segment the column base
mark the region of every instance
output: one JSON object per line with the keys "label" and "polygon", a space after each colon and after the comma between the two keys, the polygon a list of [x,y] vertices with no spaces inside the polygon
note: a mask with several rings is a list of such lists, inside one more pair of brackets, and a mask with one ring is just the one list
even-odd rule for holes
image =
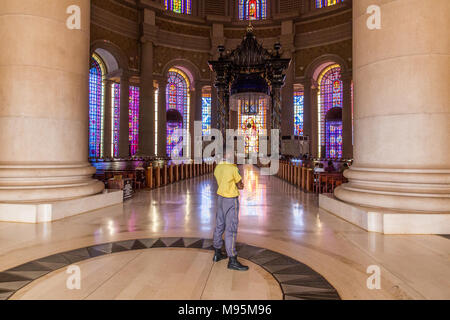
{"label": "column base", "polygon": [[319,197],[319,207],[345,220],[362,228],[367,231],[388,234],[450,234],[450,212],[446,213],[432,213],[408,211],[400,211],[377,208],[371,208],[347,203],[337,199],[331,194],[321,194]]}
{"label": "column base", "polygon": [[5,222],[38,223],[54,221],[95,210],[123,203],[123,190],[104,190],[102,193],[90,196],[69,200],[51,202],[31,203],[20,204],[16,203],[0,203],[0,221]]}

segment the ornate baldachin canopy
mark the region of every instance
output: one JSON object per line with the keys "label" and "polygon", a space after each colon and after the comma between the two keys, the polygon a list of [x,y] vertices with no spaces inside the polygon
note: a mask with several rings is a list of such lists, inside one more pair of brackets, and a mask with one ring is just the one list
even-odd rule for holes
{"label": "ornate baldachin canopy", "polygon": [[250,24],[241,43],[237,48],[230,52],[225,53],[225,46],[218,46],[219,56],[218,60],[208,62],[211,70],[216,74],[215,86],[218,92],[219,107],[218,128],[223,131],[229,128],[229,94],[240,93],[251,88],[252,92],[258,92],[270,94],[272,99],[272,129],[280,129],[281,125],[281,88],[284,84],[285,76],[284,72],[289,66],[291,59],[282,58],[280,53],[281,45],[276,43],[272,52],[268,51],[258,42],[254,33],[253,26]]}

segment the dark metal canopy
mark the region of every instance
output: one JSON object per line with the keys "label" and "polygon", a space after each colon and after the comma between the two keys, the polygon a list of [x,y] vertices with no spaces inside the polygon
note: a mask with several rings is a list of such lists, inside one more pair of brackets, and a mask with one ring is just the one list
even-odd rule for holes
{"label": "dark metal canopy", "polygon": [[237,48],[230,52],[225,52],[225,46],[218,46],[219,56],[218,60],[213,60],[208,62],[210,68],[216,75],[215,87],[217,88],[218,102],[218,127],[224,133],[229,127],[230,108],[229,101],[230,95],[245,93],[263,93],[271,96],[272,102],[272,114],[271,112],[272,129],[280,129],[281,125],[281,87],[284,85],[285,77],[284,71],[290,66],[291,59],[282,58],[280,53],[281,45],[276,43],[273,51],[269,51],[262,46],[257,40],[252,25],[250,24],[241,43]]}

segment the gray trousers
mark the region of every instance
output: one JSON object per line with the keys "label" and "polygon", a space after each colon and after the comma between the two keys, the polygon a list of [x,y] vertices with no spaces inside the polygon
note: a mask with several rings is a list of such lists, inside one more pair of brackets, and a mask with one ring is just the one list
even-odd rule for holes
{"label": "gray trousers", "polygon": [[216,218],[216,227],[215,227],[213,243],[214,248],[220,249],[223,244],[222,236],[225,232],[225,245],[228,257],[237,256],[236,246],[236,242],[239,218],[239,202],[238,197],[234,198],[225,198],[218,195],[217,209]]}

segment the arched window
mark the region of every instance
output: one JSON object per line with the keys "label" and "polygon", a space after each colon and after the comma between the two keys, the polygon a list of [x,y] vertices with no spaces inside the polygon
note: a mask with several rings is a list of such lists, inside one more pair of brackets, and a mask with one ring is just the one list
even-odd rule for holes
{"label": "arched window", "polygon": [[104,79],[106,72],[105,64],[99,56],[94,53],[91,58],[90,65],[89,88],[89,157],[94,158],[99,158],[103,156],[103,130],[104,108],[104,100],[105,84]]}
{"label": "arched window", "polygon": [[267,0],[239,0],[239,20],[261,20],[266,19],[267,15]]}
{"label": "arched window", "polygon": [[134,86],[130,86],[129,89],[129,134],[130,150],[131,156],[135,155],[137,151],[138,147],[139,120],[139,102],[140,92],[139,87]]}
{"label": "arched window", "polygon": [[119,151],[120,124],[120,83],[112,83],[112,95],[111,99],[112,103],[112,110],[113,118],[112,129],[113,127],[112,134],[112,143],[113,157],[118,157]]}
{"label": "arched window", "polygon": [[169,10],[177,13],[184,14],[191,14],[191,0],[165,0],[165,6],[166,10]]}
{"label": "arched window", "polygon": [[[167,156],[171,157],[173,148],[182,141],[182,138],[176,139],[175,134],[174,135],[175,129],[185,129],[189,132],[189,108],[190,102],[189,89],[190,83],[185,73],[178,69],[173,68],[168,71],[168,80],[166,90],[166,100],[167,122]],[[182,150],[180,150],[180,157],[182,154]]]}
{"label": "arched window", "polygon": [[294,135],[297,136],[303,136],[303,132],[304,112],[304,92],[302,88],[294,88]]}
{"label": "arched window", "polygon": [[329,111],[333,108],[342,108],[343,94],[343,84],[341,78],[341,67],[337,64],[333,64],[323,70],[318,79],[319,88],[318,95],[318,102],[319,122],[318,127],[319,157],[336,158],[342,158],[342,118],[340,121],[339,125],[334,117],[333,120],[326,123],[325,119]]}
{"label": "arched window", "polygon": [[202,136],[206,136],[211,134],[211,88],[209,87],[204,87],[202,90]]}
{"label": "arched window", "polygon": [[336,4],[339,3],[343,2],[345,0],[316,0],[316,8],[321,8],[331,6]]}

